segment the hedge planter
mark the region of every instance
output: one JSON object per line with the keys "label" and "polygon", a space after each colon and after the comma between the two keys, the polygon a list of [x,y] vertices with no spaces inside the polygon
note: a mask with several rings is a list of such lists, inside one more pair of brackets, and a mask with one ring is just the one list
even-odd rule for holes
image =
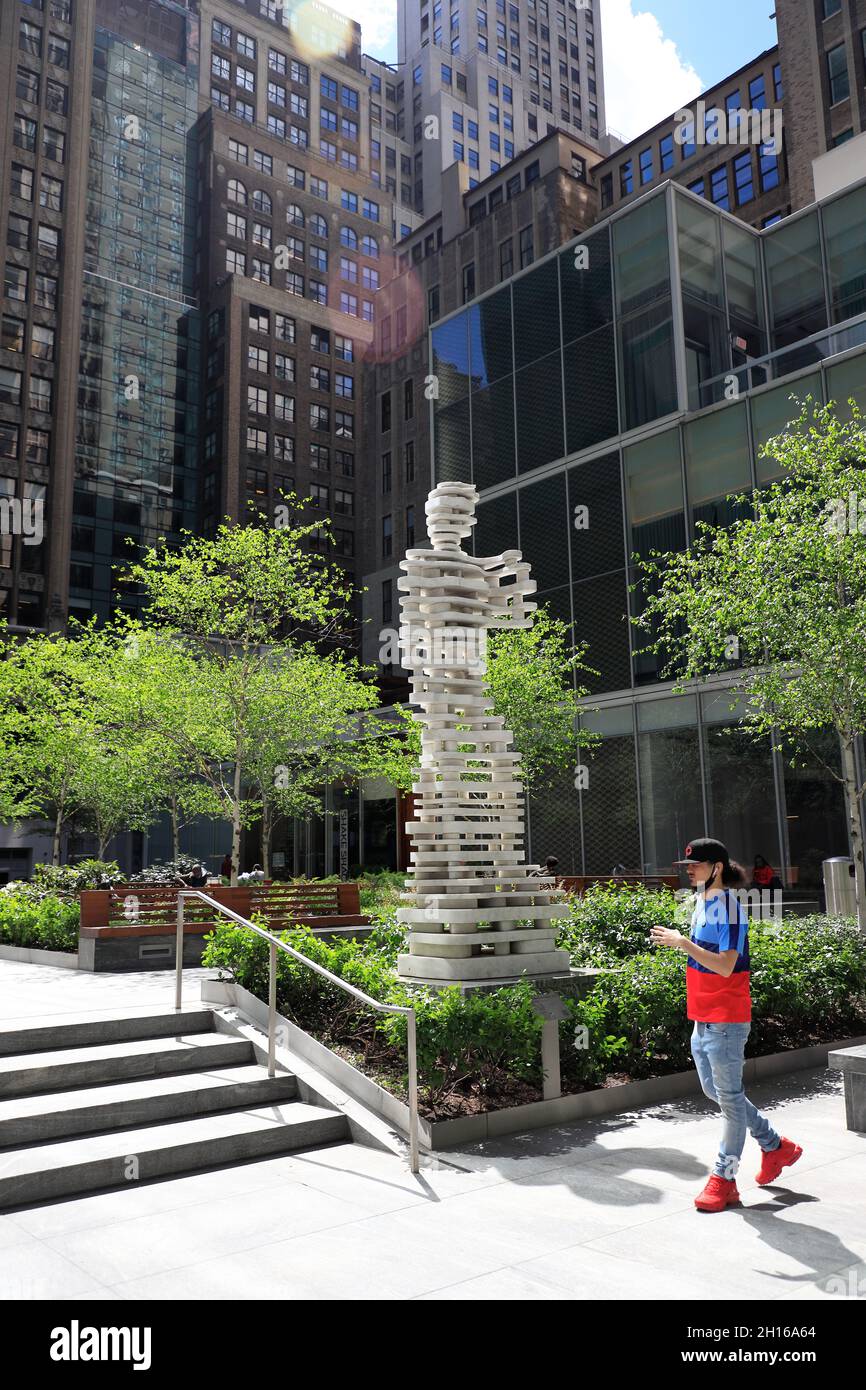
{"label": "hedge planter", "polygon": [[77,953],[48,950],[26,947],[21,947],[0,943],[0,959],[32,964],[37,964],[70,969],[78,969],[79,964]]}
{"label": "hedge planter", "polygon": [[[444,1120],[418,1119],[421,1144],[434,1151],[496,1137],[584,1119],[625,1112],[702,1093],[696,1071],[692,1070],[506,1108]],[[288,1047],[352,1097],[403,1134],[408,1136],[409,1106],[289,1020],[277,1014],[277,1025]],[[775,1076],[826,1065],[830,1050],[866,1044],[866,1036],[860,1036],[745,1060],[744,1081],[747,1085]],[[201,997],[204,1002],[237,1007],[254,1025],[268,1032],[268,1004],[238,984],[226,981],[202,980]]]}

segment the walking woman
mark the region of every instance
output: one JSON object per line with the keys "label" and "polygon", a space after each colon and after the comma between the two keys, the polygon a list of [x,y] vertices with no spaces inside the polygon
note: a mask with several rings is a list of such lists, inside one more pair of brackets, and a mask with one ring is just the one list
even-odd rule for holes
{"label": "walking woman", "polygon": [[689,938],[674,929],[652,927],[652,942],[687,952],[687,1017],[695,1023],[690,1046],[704,1093],[720,1106],[724,1119],[722,1138],[714,1169],[694,1204],[701,1211],[720,1211],[740,1201],[736,1178],[748,1128],[764,1153],[755,1181],[761,1186],[775,1181],[782,1169],[801,1157],[802,1148],[776,1132],[768,1120],[746,1097],[743,1086],[744,1049],[751,1027],[748,915],[732,890],[745,884],[745,874],[720,841],[701,837],[688,844],[682,862],[697,896]]}

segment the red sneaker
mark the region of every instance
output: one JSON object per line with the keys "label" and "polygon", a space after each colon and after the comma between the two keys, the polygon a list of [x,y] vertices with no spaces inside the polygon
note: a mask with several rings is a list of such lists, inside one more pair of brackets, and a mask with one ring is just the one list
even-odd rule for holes
{"label": "red sneaker", "polygon": [[756,1182],[760,1185],[765,1185],[772,1182],[777,1178],[783,1167],[788,1166],[796,1162],[802,1154],[802,1148],[783,1136],[779,1147],[773,1150],[763,1152],[761,1167],[756,1176]]}
{"label": "red sneaker", "polygon": [[703,1190],[695,1200],[695,1205],[699,1210],[708,1211],[723,1211],[727,1206],[740,1203],[740,1197],[735,1180],[726,1179],[713,1173],[708,1180]]}

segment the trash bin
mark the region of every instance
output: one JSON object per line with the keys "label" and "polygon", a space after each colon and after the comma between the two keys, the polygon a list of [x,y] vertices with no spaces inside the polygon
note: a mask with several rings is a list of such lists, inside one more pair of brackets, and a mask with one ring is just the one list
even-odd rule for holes
{"label": "trash bin", "polygon": [[854,865],[852,858],[839,856],[822,861],[823,874],[826,902],[827,915],[857,916]]}

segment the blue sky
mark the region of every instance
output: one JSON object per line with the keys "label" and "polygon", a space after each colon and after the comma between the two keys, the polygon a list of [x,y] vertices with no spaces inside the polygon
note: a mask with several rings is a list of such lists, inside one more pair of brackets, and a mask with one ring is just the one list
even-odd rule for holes
{"label": "blue sky", "polygon": [[[601,0],[601,8],[609,127],[631,139],[776,42],[775,22],[770,18],[774,0],[675,0]],[[397,61],[396,0],[330,0],[334,6],[361,22],[365,50],[392,63]]]}

